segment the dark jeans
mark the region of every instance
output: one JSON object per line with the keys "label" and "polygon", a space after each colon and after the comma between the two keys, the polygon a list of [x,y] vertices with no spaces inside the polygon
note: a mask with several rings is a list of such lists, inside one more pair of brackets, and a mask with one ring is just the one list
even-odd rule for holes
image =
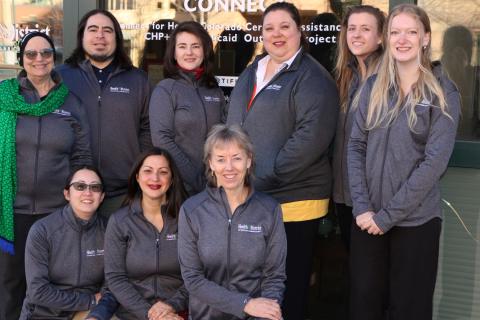
{"label": "dark jeans", "polygon": [[339,203],[335,203],[335,212],[337,216],[338,222],[340,229],[342,241],[349,252],[350,248],[350,244],[351,232],[352,223],[354,220],[352,213],[353,208],[345,204]]}
{"label": "dark jeans", "polygon": [[435,218],[422,225],[413,227],[394,227],[383,236],[374,236],[360,230],[356,224],[352,223],[350,262],[351,288],[350,293],[350,320],[427,320],[432,319],[433,297],[437,272],[439,244],[439,240],[441,229],[441,222],[440,218]]}
{"label": "dark jeans", "polygon": [[20,315],[21,309],[26,291],[26,285],[24,259],[26,239],[29,231],[34,222],[48,215],[47,214],[37,215],[15,214],[14,219],[14,226],[15,238],[14,242],[15,256],[2,252],[0,254],[0,320],[18,320]]}
{"label": "dark jeans", "polygon": [[318,228],[319,219],[297,222],[287,222],[284,224],[287,238],[287,248],[286,271],[287,278],[286,285],[286,290],[283,305],[282,312],[284,320],[304,320],[306,317],[306,310],[311,271],[312,267],[315,238]]}

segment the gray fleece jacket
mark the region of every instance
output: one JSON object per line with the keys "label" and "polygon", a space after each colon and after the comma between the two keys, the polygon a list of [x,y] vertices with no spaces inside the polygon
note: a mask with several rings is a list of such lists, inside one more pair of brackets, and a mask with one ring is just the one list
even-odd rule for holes
{"label": "gray fleece jacket", "polygon": [[336,85],[330,75],[313,57],[302,51],[297,56],[290,67],[279,72],[270,81],[254,98],[249,109],[247,109],[255,84],[258,58],[241,74],[231,95],[228,110],[227,124],[240,124],[248,133],[254,146],[256,166],[255,171],[255,185],[258,190],[266,192],[282,203],[295,201],[324,199],[330,197],[332,174],[328,157],[330,145],[334,137],[339,105]]}
{"label": "gray fleece jacket", "polygon": [[[25,267],[27,283],[27,291],[20,319],[71,319],[75,312],[89,310],[94,306],[95,299],[94,295],[100,291],[104,282],[104,251],[103,247],[106,222],[102,217],[95,215],[86,223],[82,222],[76,218],[70,206],[66,205],[65,207],[38,221],[31,227],[27,240],[25,254]],[[116,307],[116,301],[110,302],[113,298],[110,293],[106,292],[96,308],[112,305],[106,312],[94,314],[99,320],[110,319]]]}
{"label": "gray fleece jacket", "polygon": [[121,320],[148,319],[148,312],[152,305],[160,300],[170,305],[178,312],[182,311],[187,309],[188,299],[187,293],[182,281],[178,259],[177,242],[177,220],[162,212],[164,227],[160,232],[145,218],[140,204],[140,200],[136,200],[131,206],[123,207],[110,217],[105,238],[105,274],[109,288],[121,305],[116,314]]}
{"label": "gray fleece jacket", "polygon": [[252,192],[244,203],[237,208],[232,214],[223,188],[214,188],[208,187],[205,191],[188,199],[181,208],[179,222],[179,256],[183,279],[189,293],[189,319],[230,320],[247,318],[243,310],[249,298],[263,297],[277,300],[281,304],[285,287],[286,236],[282,220],[282,213],[279,204],[269,196],[258,192]]}
{"label": "gray fleece jacket", "polygon": [[89,61],[85,60],[77,68],[69,65],[63,65],[57,68],[68,88],[78,96],[82,101],[87,114],[91,130],[91,140],[92,152],[96,167],[101,171],[104,178],[107,196],[114,196],[126,193],[128,175],[138,153],[151,147],[151,141],[148,114],[148,107],[150,92],[147,76],[144,72],[136,68],[124,69],[117,67],[110,75],[102,90],[100,86]]}
{"label": "gray fleece jacket", "polygon": [[165,79],[159,82],[153,91],[150,101],[149,109],[152,141],[154,146],[166,149],[173,157],[182,177],[187,191],[192,195],[204,190],[206,182],[204,177],[203,154],[203,146],[209,131],[212,126],[221,122],[225,104],[223,92],[218,88],[207,88],[187,74],[180,72],[181,79]]}
{"label": "gray fleece jacket", "polygon": [[[439,181],[447,167],[454,145],[460,110],[460,95],[455,85],[442,71],[440,66],[436,66],[433,71],[444,91],[449,117],[440,111],[436,97],[433,101],[425,97],[415,108],[417,121],[413,131],[409,129],[406,111],[402,110],[392,124],[387,127],[382,126],[369,131],[365,129],[367,110],[371,89],[376,77],[368,79],[361,93],[359,105],[348,146],[348,168],[350,180],[350,187],[353,204],[353,215],[357,216],[367,211],[375,211],[374,221],[383,232],[388,232],[393,226],[419,226],[436,217],[442,217]],[[395,97],[393,93],[389,103],[393,104]]]}
{"label": "gray fleece jacket", "polygon": [[348,93],[348,100],[346,110],[340,110],[337,124],[332,161],[333,175],[333,188],[332,197],[335,202],[352,206],[352,204],[348,179],[347,150],[347,146],[355,116],[355,111],[358,109],[352,107],[352,103],[359,89],[361,81],[359,71],[356,64],[353,61],[348,64],[352,71],[352,78],[350,82]]}
{"label": "gray fleece jacket", "polygon": [[[61,107],[46,115],[39,117],[24,115],[19,115],[17,119],[16,131],[17,183],[17,191],[14,206],[15,214],[41,214],[50,213],[66,204],[63,195],[63,189],[65,181],[70,172],[71,167],[79,165],[92,165],[92,160],[89,139],[89,127],[87,117],[80,101],[71,91]],[[23,70],[18,77],[20,85],[20,92],[27,103],[36,103],[40,101],[38,93],[27,78]],[[61,78],[56,72],[52,72],[52,78],[56,84],[55,89],[61,82]]]}

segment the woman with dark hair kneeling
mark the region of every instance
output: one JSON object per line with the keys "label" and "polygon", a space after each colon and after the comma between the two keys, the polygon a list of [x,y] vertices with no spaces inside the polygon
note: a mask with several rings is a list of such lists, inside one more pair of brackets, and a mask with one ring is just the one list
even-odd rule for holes
{"label": "woman with dark hair kneeling", "polygon": [[243,319],[248,316],[276,320],[282,319],[280,305],[283,299],[285,275],[286,239],[280,206],[273,198],[255,191],[251,185],[253,165],[253,147],[245,132],[238,126],[215,125],[209,134],[204,149],[204,163],[207,168],[208,186],[205,191],[187,200],[180,210],[179,227],[179,256],[183,279],[189,293],[189,312],[191,319],[208,319],[213,320],[230,319]]}
{"label": "woman with dark hair kneeling", "polygon": [[104,279],[104,236],[106,228],[106,220],[96,212],[104,197],[102,178],[95,168],[88,166],[75,168],[68,178],[64,190],[64,195],[69,204],[35,223],[30,230],[26,243],[25,258],[27,286],[27,292],[21,314],[20,319],[71,319],[76,312],[90,310],[88,319],[110,319],[117,306],[115,298],[106,290],[101,290]]}
{"label": "woman with dark hair kneeling", "polygon": [[177,218],[180,207],[185,197],[185,193],[179,173],[170,155],[162,149],[155,148],[141,154],[134,165],[128,180],[128,191],[124,206],[110,217],[105,239],[105,272],[109,287],[121,305],[116,314],[122,320],[138,319],[161,320],[170,319],[175,320],[183,318],[177,314],[187,309],[188,298],[180,272],[177,249]]}

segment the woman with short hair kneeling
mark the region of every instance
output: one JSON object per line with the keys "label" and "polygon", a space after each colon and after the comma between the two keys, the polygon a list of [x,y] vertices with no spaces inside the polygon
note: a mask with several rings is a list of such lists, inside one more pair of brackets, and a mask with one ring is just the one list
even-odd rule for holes
{"label": "woman with short hair kneeling", "polygon": [[212,129],[206,141],[204,152],[204,162],[207,169],[208,185],[205,191],[187,200],[180,210],[179,225],[179,256],[183,279],[189,294],[189,314],[192,319],[242,319],[248,316],[277,320],[282,318],[280,306],[283,299],[285,275],[286,239],[280,205],[273,198],[255,191],[251,183],[253,166],[253,147],[246,134],[239,126],[216,125]]}

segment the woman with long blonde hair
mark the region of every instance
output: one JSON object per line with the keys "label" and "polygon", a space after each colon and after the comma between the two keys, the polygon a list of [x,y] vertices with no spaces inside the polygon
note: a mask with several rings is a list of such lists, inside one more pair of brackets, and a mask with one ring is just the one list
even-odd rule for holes
{"label": "woman with long blonde hair", "polygon": [[353,122],[358,94],[361,86],[366,79],[377,71],[383,50],[383,30],[385,22],[385,14],[377,8],[369,5],[350,6],[342,21],[339,39],[337,64],[335,69],[337,85],[339,89],[340,101],[340,110],[337,125],[332,166],[334,179],[333,198],[343,241],[348,249],[350,242],[350,231],[353,218],[352,213],[352,204],[349,190],[347,166],[347,145]]}
{"label": "woman with long blonde hair", "polygon": [[366,81],[359,98],[359,104],[348,147],[348,169],[355,221],[351,236],[351,319],[384,319],[386,313],[388,319],[432,319],[432,303],[437,271],[439,242],[442,214],[440,199],[439,180],[446,169],[454,144],[460,109],[460,98],[457,88],[437,64],[431,63],[431,31],[429,19],[424,10],[412,4],[401,4],[393,9],[388,18],[386,48],[378,74]]}

